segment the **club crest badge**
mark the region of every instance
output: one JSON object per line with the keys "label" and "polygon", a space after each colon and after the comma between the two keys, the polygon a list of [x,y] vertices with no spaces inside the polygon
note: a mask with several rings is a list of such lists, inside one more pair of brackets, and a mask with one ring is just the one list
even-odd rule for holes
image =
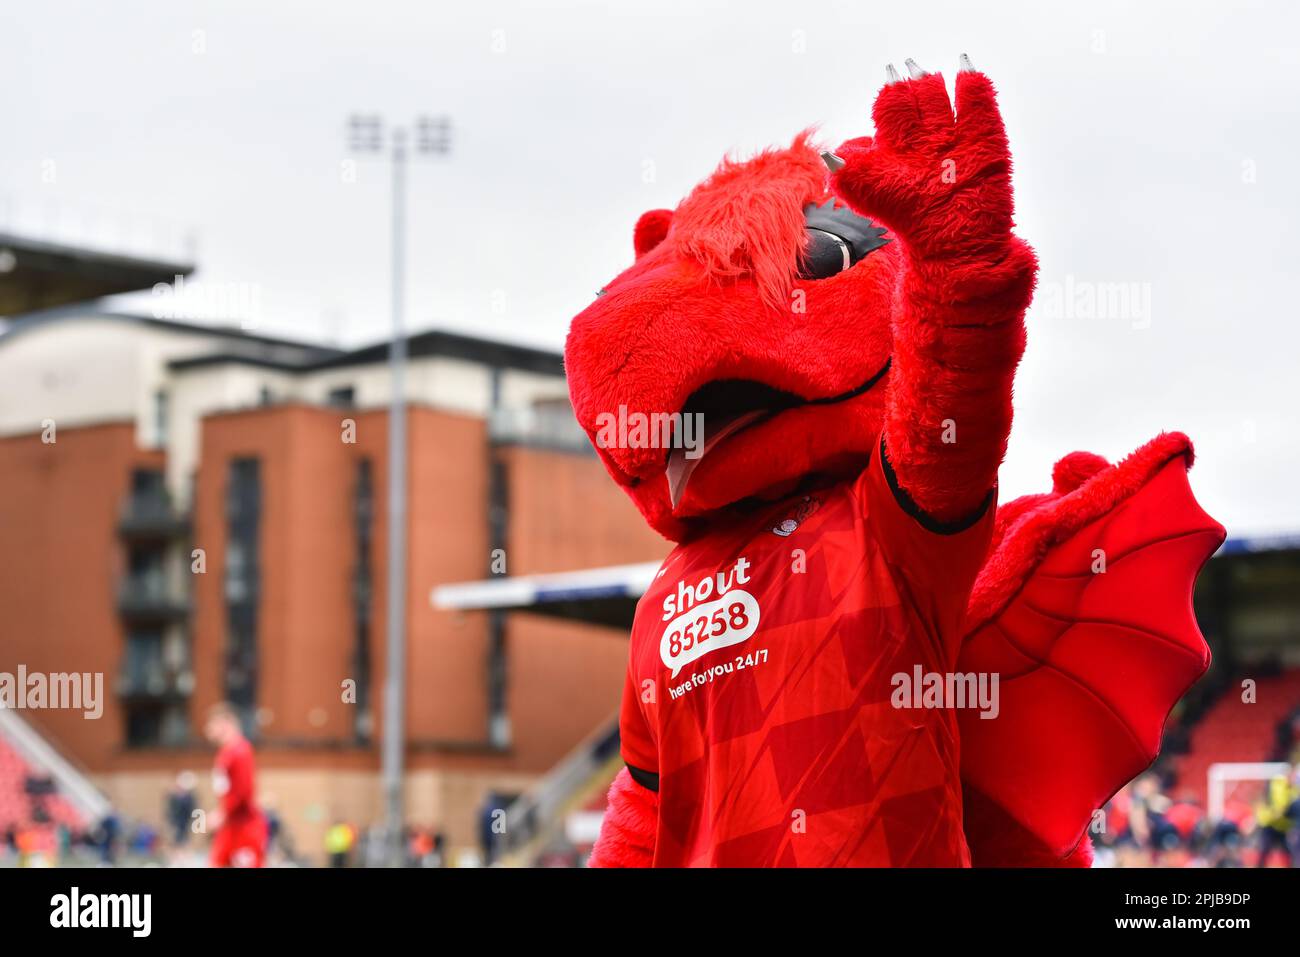
{"label": "club crest badge", "polygon": [[809,517],[820,507],[820,500],[811,496],[804,496],[792,515],[785,518],[770,529],[775,534],[782,537],[788,537]]}

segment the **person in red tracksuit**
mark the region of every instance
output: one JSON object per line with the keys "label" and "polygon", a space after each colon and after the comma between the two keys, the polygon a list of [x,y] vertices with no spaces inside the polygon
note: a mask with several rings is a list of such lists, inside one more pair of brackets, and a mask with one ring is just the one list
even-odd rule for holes
{"label": "person in red tracksuit", "polygon": [[267,828],[265,819],[255,802],[255,761],[252,746],[244,735],[235,708],[222,702],[210,710],[205,729],[207,739],[219,748],[213,771],[214,790],[219,800],[219,806],[208,814],[208,820],[213,830],[210,864],[214,867],[260,867],[264,864],[267,840]]}

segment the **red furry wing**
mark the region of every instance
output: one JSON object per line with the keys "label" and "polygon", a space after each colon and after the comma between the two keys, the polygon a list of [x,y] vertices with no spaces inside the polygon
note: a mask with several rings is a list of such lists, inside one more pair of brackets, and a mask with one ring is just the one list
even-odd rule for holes
{"label": "red furry wing", "polygon": [[1095,810],[1156,758],[1168,712],[1209,666],[1209,651],[1192,612],[1191,593],[1198,571],[1225,537],[1225,530],[1199,507],[1186,478],[1192,451],[1185,435],[1163,434],[1114,467],[1098,457],[1077,453],[1057,463],[1054,493],[1016,500],[1000,510],[993,551],[973,590],[958,671],[999,674],[998,714],[990,720],[971,708],[960,712],[963,781],[969,807],[966,827],[975,865],[1061,862],[1075,852]]}
{"label": "red furry wing", "polygon": [[648,867],[652,864],[656,839],[658,798],[655,793],[646,789],[632,779],[628,770],[623,767],[616,776],[608,793],[608,805],[599,835],[588,861],[588,866],[593,868]]}

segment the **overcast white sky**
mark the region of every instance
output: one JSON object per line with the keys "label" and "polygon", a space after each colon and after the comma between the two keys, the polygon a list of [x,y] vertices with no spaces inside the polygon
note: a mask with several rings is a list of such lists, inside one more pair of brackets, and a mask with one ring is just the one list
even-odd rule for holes
{"label": "overcast white sky", "polygon": [[[1199,448],[1193,483],[1204,505],[1236,534],[1300,530],[1297,311],[1300,16],[1294,3],[923,3],[773,2],[515,3],[41,2],[8,9],[0,39],[4,131],[0,162],[0,226],[139,249],[176,247],[181,232],[198,234],[198,279],[229,296],[255,296],[256,323],[267,332],[356,343],[383,337],[387,320],[388,217],[386,167],[364,160],[353,183],[343,177],[346,115],[373,109],[398,122],[424,112],[453,116],[454,155],[412,169],[410,322],[560,348],[568,320],[630,257],[631,224],[643,209],[673,205],[728,151],[748,152],[818,123],[828,144],[869,131],[869,107],[888,63],[911,57],[950,76],[963,50],[998,83],[1016,160],[1019,230],[1040,252],[1043,293],[1029,316],[1030,344],[1018,382],[1016,423],[1003,480],[1004,498],[1046,487],[1052,461],[1075,447],[1121,456],[1163,428],[1188,431]],[[1134,284],[1130,311],[1089,318],[1078,297],[1111,283]]]}

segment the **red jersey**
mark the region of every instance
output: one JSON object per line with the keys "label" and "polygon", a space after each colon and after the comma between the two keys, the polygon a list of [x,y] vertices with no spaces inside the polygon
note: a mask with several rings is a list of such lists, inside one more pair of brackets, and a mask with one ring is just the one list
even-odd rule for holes
{"label": "red jersey", "polygon": [[674,549],[636,608],[620,722],[623,756],[637,781],[659,790],[659,813],[655,866],[958,866],[970,864],[963,831],[956,714],[950,706],[927,707],[899,689],[921,675],[951,675],[956,665],[962,619],[971,587],[986,555],[995,511],[992,495],[977,520],[960,529],[941,529],[917,513],[878,455],[856,480],[757,510]]}
{"label": "red jersey", "polygon": [[252,746],[245,738],[239,737],[222,745],[218,752],[213,772],[214,790],[220,799],[220,806],[226,821],[239,821],[259,814],[254,801],[255,791],[255,763]]}
{"label": "red jersey", "polygon": [[261,867],[264,863],[267,839],[266,821],[255,803],[255,763],[252,745],[245,739],[240,737],[223,745],[218,753],[213,771],[214,789],[218,796],[224,820],[214,836],[210,858],[212,865],[218,867]]}

